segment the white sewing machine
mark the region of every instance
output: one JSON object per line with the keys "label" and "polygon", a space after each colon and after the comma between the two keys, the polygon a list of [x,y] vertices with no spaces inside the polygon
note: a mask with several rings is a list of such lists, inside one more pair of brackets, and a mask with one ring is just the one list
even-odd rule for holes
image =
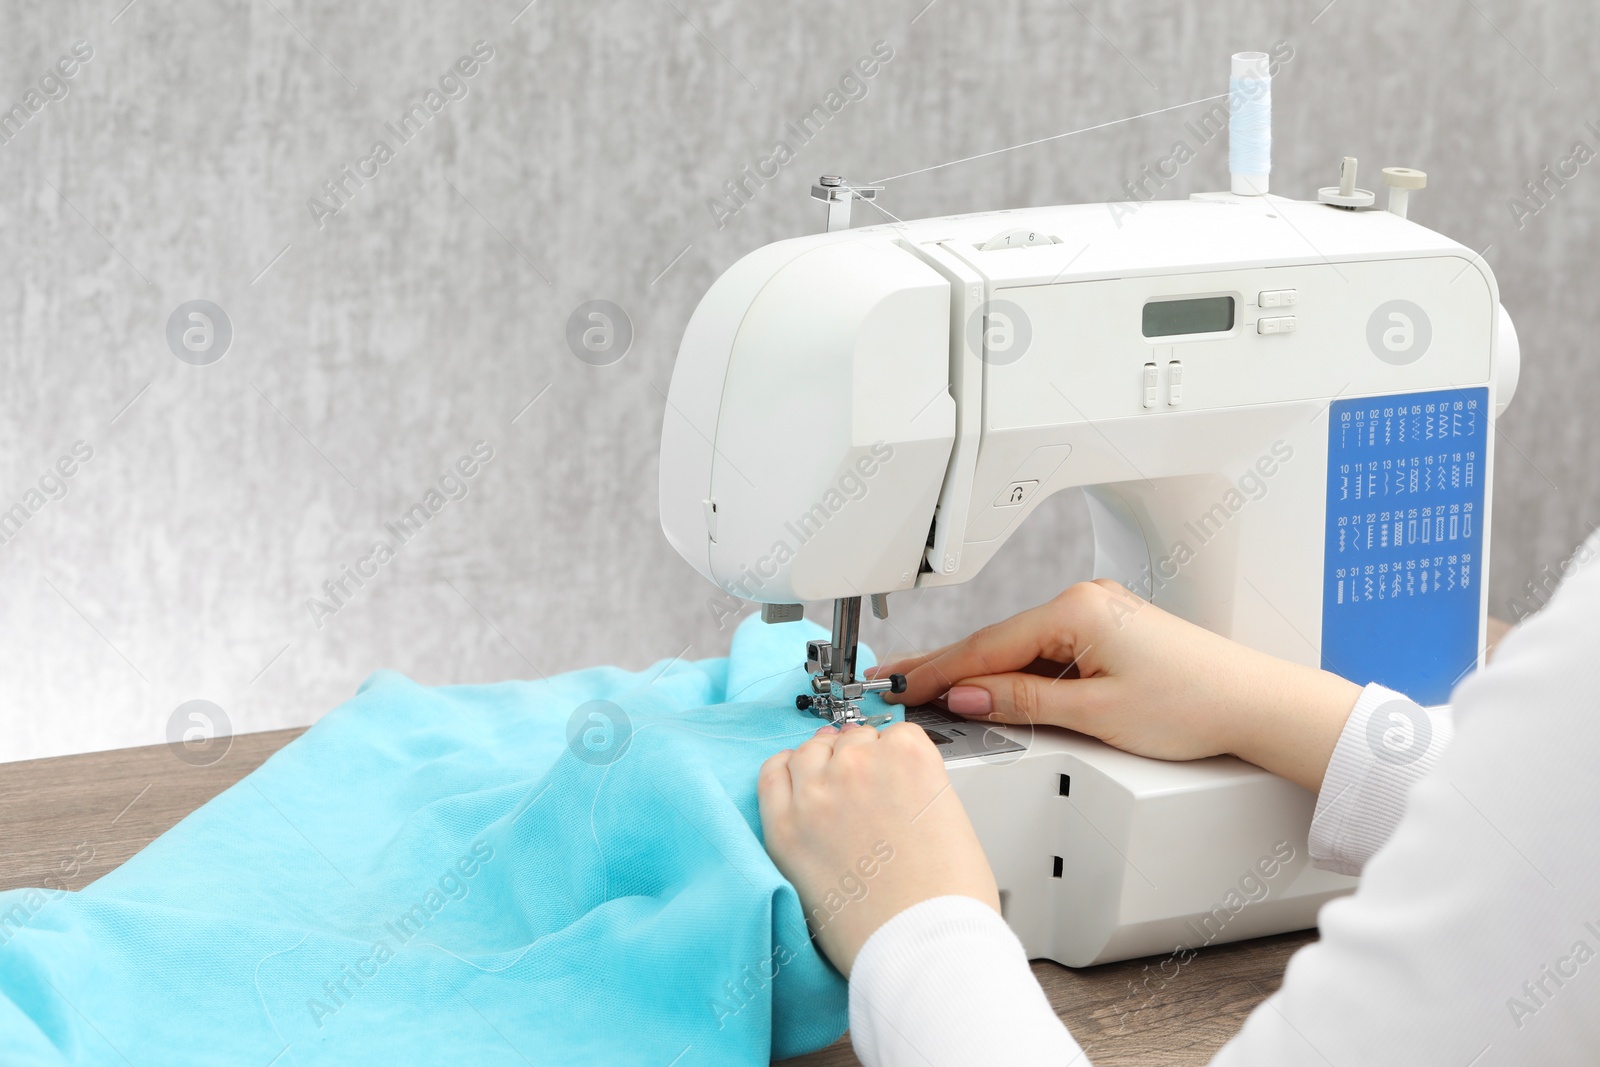
{"label": "white sewing machine", "polygon": [[[1019,209],[846,229],[774,243],[745,256],[713,284],[688,324],[671,383],[662,437],[660,503],[664,532],[683,557],[728,593],[760,603],[769,622],[798,617],[802,603],[834,600],[834,638],[809,648],[813,685],[798,703],[832,719],[860,718],[859,697],[892,684],[854,676],[861,598],[886,613],[888,593],[961,583],[975,575],[1047,495],[1073,487],[1085,491],[1094,524],[1096,575],[1113,577],[1170,611],[1255,648],[1438,703],[1481,660],[1495,420],[1515,390],[1519,349],[1491,272],[1472,250],[1405,219],[1404,189],[1421,187],[1419,172],[1393,169],[1390,210],[1369,208],[1347,159],[1343,185],[1308,203],[1267,195],[1203,194],[1186,201]],[[999,879],[1006,917],[1030,953],[1076,967],[1314,926],[1318,907],[1355,883],[1307,865],[1312,794],[1229,756],[1176,764],[1139,758],[1068,731],[969,725],[933,712],[912,712],[935,736]],[[812,193],[830,204],[830,222],[871,193],[827,178]]]}

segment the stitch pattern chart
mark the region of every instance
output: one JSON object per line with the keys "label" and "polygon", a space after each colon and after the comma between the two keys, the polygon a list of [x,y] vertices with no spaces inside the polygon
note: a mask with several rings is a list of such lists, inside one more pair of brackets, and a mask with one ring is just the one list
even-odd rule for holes
{"label": "stitch pattern chart", "polygon": [[1360,683],[1378,681],[1425,705],[1445,703],[1455,682],[1475,665],[1478,645],[1488,393],[1486,387],[1335,401],[1330,408],[1323,602],[1322,667]]}

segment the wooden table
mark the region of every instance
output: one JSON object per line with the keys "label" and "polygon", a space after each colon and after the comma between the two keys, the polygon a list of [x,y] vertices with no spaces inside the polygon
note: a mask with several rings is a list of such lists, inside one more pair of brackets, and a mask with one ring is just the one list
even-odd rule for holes
{"label": "wooden table", "polygon": [[[115,868],[194,809],[250,772],[302,730],[284,730],[236,736],[220,759],[205,767],[185,764],[163,745],[0,765],[0,889],[40,885],[77,889]],[[1204,949],[1174,974],[1174,962],[1159,970],[1162,957],[1074,971],[1047,961],[1032,966],[1051,1002],[1098,1067],[1135,1064],[1156,1067],[1205,1063],[1237,1030],[1251,1009],[1278,986],[1289,955],[1316,935],[1305,932]],[[846,1039],[826,1050],[786,1062],[792,1067],[834,1067],[857,1064]]]}

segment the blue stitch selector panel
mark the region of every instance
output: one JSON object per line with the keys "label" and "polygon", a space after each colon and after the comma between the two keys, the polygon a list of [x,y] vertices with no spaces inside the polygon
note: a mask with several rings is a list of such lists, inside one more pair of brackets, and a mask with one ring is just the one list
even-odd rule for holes
{"label": "blue stitch selector panel", "polygon": [[1323,598],[1322,667],[1359,683],[1377,681],[1425,705],[1446,703],[1453,685],[1475,666],[1478,648],[1488,421],[1486,387],[1335,401],[1330,407]]}

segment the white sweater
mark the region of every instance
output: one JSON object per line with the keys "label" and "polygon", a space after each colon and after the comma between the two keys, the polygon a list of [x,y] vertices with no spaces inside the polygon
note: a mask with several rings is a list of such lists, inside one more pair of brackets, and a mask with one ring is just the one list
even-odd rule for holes
{"label": "white sweater", "polygon": [[[1600,1065],[1600,563],[1574,571],[1547,608],[1504,637],[1492,665],[1458,686],[1451,711],[1426,712],[1378,686],[1367,687],[1342,733],[1318,799],[1310,836],[1311,857],[1317,865],[1362,876],[1356,893],[1327,904],[1319,915],[1320,940],[1293,955],[1280,990],[1261,1004],[1213,1062],[1220,1065],[1437,1065],[1447,1067]],[[850,983],[850,1024],[855,1051],[866,1067],[1088,1063],[1031,975],[1021,944],[992,909],[970,898],[950,896],[923,902],[894,917],[870,937],[856,959]]]}

